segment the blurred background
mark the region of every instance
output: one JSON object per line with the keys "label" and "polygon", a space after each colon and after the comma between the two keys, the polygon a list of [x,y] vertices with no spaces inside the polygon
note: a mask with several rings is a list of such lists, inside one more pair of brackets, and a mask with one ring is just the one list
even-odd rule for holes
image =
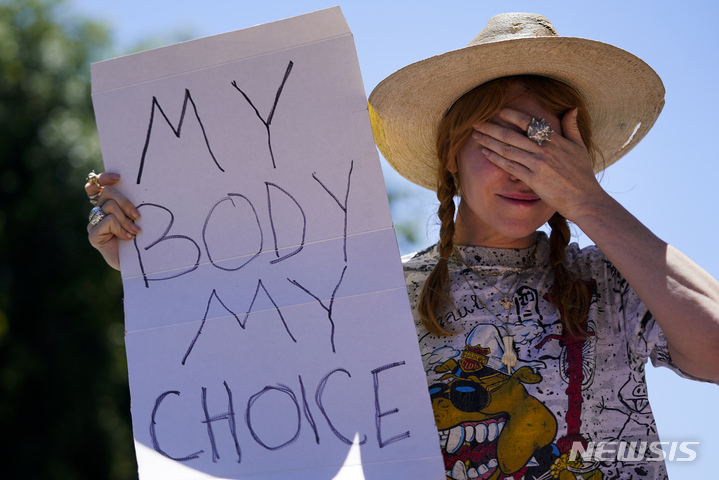
{"label": "blurred background", "polygon": [[[340,4],[354,35],[367,94],[383,78],[404,65],[467,44],[492,15],[507,11],[536,11],[547,16],[562,35],[586,37],[614,44],[639,56],[656,69],[667,87],[667,104],[653,131],[632,153],[601,176],[604,187],[657,234],[689,255],[714,276],[719,276],[719,257],[710,245],[719,233],[718,196],[719,160],[715,145],[719,99],[715,85],[719,70],[716,33],[711,22],[719,16],[719,2],[690,0],[682,2],[606,0],[602,2],[485,0],[441,2],[430,1],[324,0],[281,1],[207,0],[200,2],[157,0],[0,0],[0,431],[4,438],[2,477],[33,479],[137,479],[130,424],[120,275],[108,268],[86,240],[88,204],[82,186],[89,170],[103,170],[90,97],[90,63],[128,53],[277,20]],[[668,370],[648,368],[649,394],[663,441],[700,441],[694,462],[667,462],[671,478],[716,478],[713,456],[719,453],[717,386],[681,380]],[[436,242],[435,200],[432,194],[401,179],[382,161],[401,253],[408,253]],[[577,229],[575,241],[586,246],[590,241]]]}

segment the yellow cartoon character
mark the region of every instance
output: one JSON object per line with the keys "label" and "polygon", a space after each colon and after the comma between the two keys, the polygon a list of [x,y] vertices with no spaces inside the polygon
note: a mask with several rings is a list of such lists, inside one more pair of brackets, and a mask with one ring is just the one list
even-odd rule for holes
{"label": "yellow cartoon character", "polygon": [[435,418],[444,450],[445,466],[451,478],[470,478],[497,479],[537,464],[532,462],[535,451],[552,443],[557,431],[557,423],[551,412],[538,400],[530,395],[523,385],[539,383],[543,377],[527,366],[522,366],[510,376],[487,366],[490,349],[477,345],[468,345],[462,353],[460,360],[450,359],[435,368],[435,372],[443,374],[439,382],[430,387]]}
{"label": "yellow cartoon character", "polygon": [[578,456],[573,460],[569,459],[569,454],[562,454],[552,465],[549,473],[536,480],[548,480],[552,479],[565,480],[575,480],[579,479],[588,480],[602,480],[602,474],[598,469],[598,462],[587,462],[587,464]]}

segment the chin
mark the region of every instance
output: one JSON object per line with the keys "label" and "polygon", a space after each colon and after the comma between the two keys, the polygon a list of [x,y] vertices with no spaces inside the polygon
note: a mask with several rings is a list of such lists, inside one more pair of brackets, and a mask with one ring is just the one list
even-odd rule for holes
{"label": "chin", "polygon": [[534,234],[538,230],[546,224],[553,215],[553,211],[552,214],[545,218],[520,219],[505,221],[500,230],[500,232],[510,238],[517,239],[521,239]]}
{"label": "chin", "polygon": [[540,224],[535,227],[530,225],[530,226],[525,225],[514,227],[510,227],[503,229],[500,233],[506,237],[510,239],[517,240],[521,240],[534,235],[535,233],[543,224]]}

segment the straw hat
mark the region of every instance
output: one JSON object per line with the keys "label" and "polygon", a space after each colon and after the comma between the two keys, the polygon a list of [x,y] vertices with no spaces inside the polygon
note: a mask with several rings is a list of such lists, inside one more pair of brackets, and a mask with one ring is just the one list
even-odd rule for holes
{"label": "straw hat", "polygon": [[549,21],[541,15],[522,13],[509,13],[495,16],[468,46],[414,63],[387,77],[374,89],[369,98],[369,109],[375,141],[384,157],[404,178],[432,190],[436,189],[436,131],[441,119],[456,100],[474,87],[500,77],[528,74],[550,77],[570,85],[584,98],[592,120],[594,141],[604,158],[604,167],[611,165],[628,152],[646,135],[655,122],[664,105],[664,87],[657,73],[639,58],[614,46],[587,39],[559,36]]}

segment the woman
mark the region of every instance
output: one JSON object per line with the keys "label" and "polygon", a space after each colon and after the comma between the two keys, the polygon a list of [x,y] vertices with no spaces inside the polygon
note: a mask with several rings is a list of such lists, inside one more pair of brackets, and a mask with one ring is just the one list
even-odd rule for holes
{"label": "woman", "polygon": [[[656,237],[600,188],[594,174],[627,153],[648,131],[662,110],[664,89],[655,73],[638,58],[608,45],[583,39],[559,37],[544,16],[510,13],[493,18],[468,47],[410,65],[382,81],[369,98],[376,142],[386,159],[407,179],[437,191],[441,224],[439,244],[406,260],[405,272],[447,470],[450,478],[660,478],[666,475],[663,462],[651,461],[659,456],[656,429],[646,395],[643,366],[648,358],[681,374],[712,380],[719,376],[719,283],[680,253]],[[570,244],[569,219],[597,245],[583,250]],[[594,443],[611,442],[606,451],[572,458],[571,451],[589,453]],[[550,238],[536,230],[548,222],[552,230]],[[455,212],[454,196],[461,199]]]}
{"label": "woman", "polygon": [[[622,157],[648,132],[662,108],[664,91],[660,80],[648,66],[628,53],[594,41],[559,37],[544,16],[508,13],[494,18],[468,47],[411,65],[384,80],[369,97],[375,138],[385,158],[407,179],[437,191],[441,224],[439,244],[406,260],[405,269],[448,478],[664,478],[664,463],[658,460],[656,428],[646,398],[643,366],[648,358],[685,376],[714,380],[719,379],[719,283],[680,253],[660,240],[601,189],[594,174]],[[111,265],[118,269],[117,240],[136,236],[138,211],[112,186],[119,177],[106,173],[90,178],[85,190],[99,205],[88,227],[90,241]],[[580,250],[570,239],[568,220],[577,225],[597,246]],[[537,229],[548,222],[553,232],[549,238]]]}

